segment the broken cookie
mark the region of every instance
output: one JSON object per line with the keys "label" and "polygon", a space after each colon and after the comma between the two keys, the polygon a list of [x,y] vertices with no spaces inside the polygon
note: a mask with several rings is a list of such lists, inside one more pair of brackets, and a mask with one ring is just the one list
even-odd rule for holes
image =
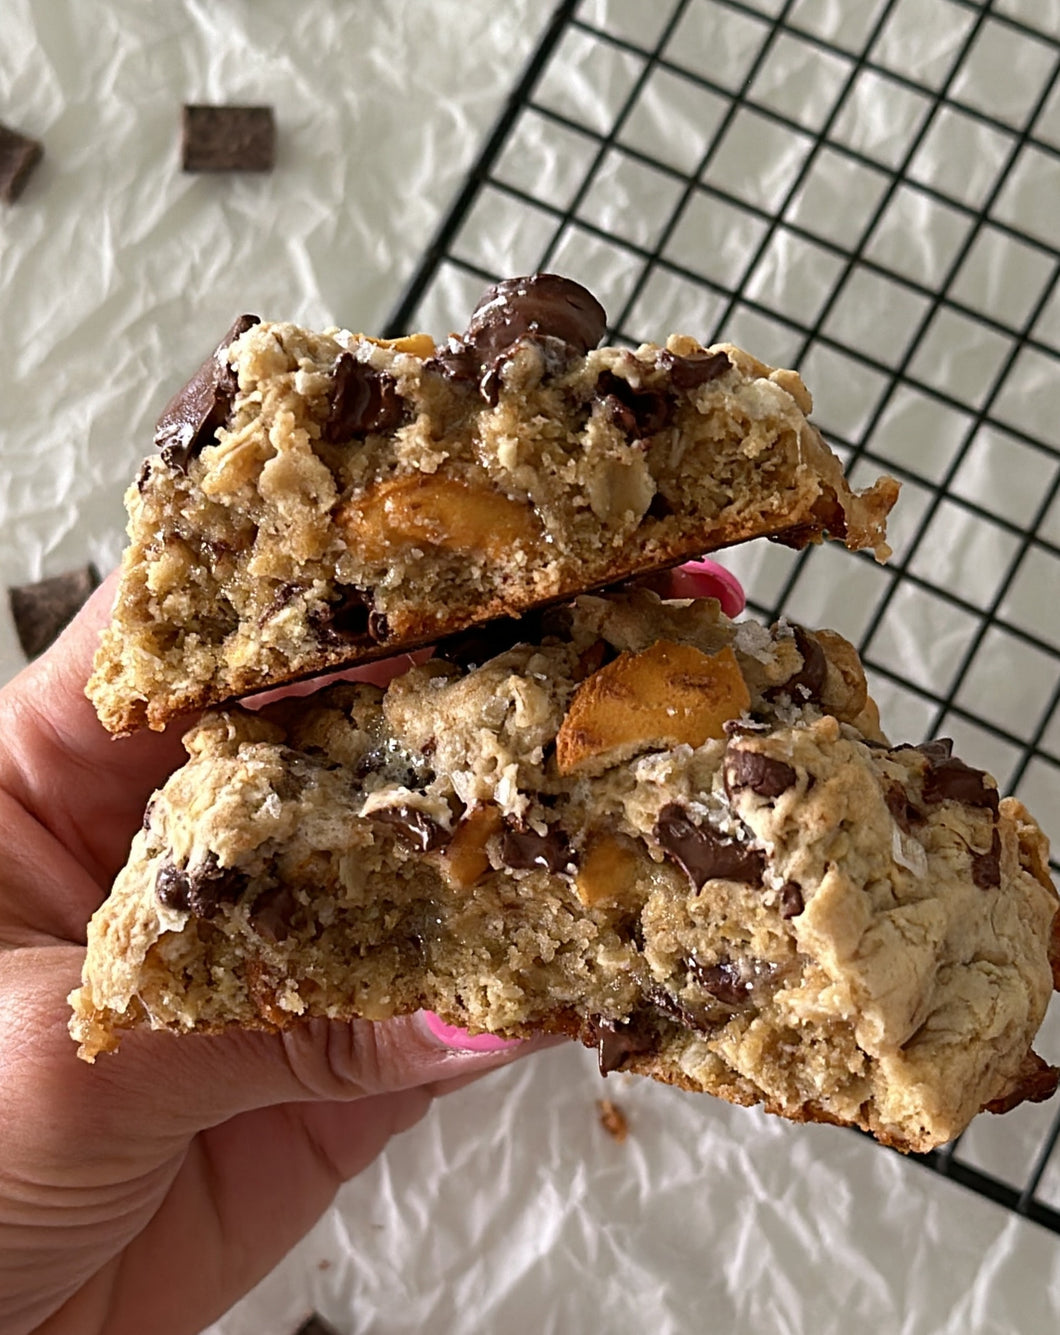
{"label": "broken cookie", "polygon": [[759,536],[799,546],[828,536],[886,557],[885,522],[898,486],[886,477],[861,494],[850,490],[837,460],[807,418],[811,398],[795,373],[771,369],[731,345],[707,348],[682,335],[636,349],[599,347],[606,316],[591,294],[564,277],[539,274],[499,284],[484,296],[463,335],[440,346],[424,334],[387,342],[335,330],[322,334],[244,316],[162,414],[153,456],[127,494],[130,536],[112,625],[104,634],[89,692],[105,727],[117,733],[163,725],[178,713],[309,675],[392,653]]}
{"label": "broken cookie", "polygon": [[640,589],[577,600],[528,620],[496,654],[468,663],[458,641],[381,688],[346,684],[251,712],[236,707],[207,713],[185,739],[189,760],[153,799],[127,865],[89,927],[87,959],[70,1026],[86,1059],[115,1047],[128,1026],[211,1032],[233,1025],[278,1029],[309,1016],[380,1019],[425,1007],[471,1032],[570,1034],[597,1049],[601,1071],[628,1070],[790,1117],[858,1126],[900,1149],[924,1150],[954,1138],[980,1109],[1050,1096],[1058,1075],[1030,1050],[1052,990],[1051,927],[1059,901],[1048,877],[1044,836],[1017,800],[1000,799],[993,779],[955,759],[947,742],[895,747],[885,741],[854,650],[835,633],[727,621],[714,602],[666,602]]}

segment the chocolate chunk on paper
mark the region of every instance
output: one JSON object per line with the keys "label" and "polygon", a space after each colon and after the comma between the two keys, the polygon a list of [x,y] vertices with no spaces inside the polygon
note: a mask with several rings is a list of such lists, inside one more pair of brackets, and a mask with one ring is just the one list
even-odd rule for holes
{"label": "chocolate chunk on paper", "polygon": [[184,105],[182,112],[181,166],[186,173],[230,171],[266,172],[272,170],[275,163],[276,131],[273,110],[268,106],[201,105]]}
{"label": "chocolate chunk on paper", "polygon": [[337,1335],[337,1330],[316,1313],[313,1313],[300,1325],[293,1335]]}
{"label": "chocolate chunk on paper", "polygon": [[33,659],[50,646],[74,616],[100,582],[98,572],[90,565],[28,585],[12,587],[8,592],[12,615],[22,649],[28,659]]}
{"label": "chocolate chunk on paper", "polygon": [[23,191],[31,175],[43,156],[43,148],[39,142],[0,124],[0,200],[8,204],[14,203]]}
{"label": "chocolate chunk on paper", "polygon": [[165,463],[180,472],[186,472],[189,462],[213,437],[217,429],[227,423],[238,385],[235,374],[224,356],[229,346],[246,331],[260,322],[259,317],[247,314],[239,317],[232,325],[214,350],[185,385],[171,398],[158,421],[154,439]]}

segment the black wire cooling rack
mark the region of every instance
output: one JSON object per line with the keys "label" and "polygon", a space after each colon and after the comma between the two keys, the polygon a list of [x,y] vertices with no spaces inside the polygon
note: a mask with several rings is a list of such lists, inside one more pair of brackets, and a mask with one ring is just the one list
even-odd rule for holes
{"label": "black wire cooling rack", "polygon": [[[897,735],[949,735],[1054,827],[1060,808],[1060,287],[1060,9],[1055,0],[870,0],[843,7],[813,0],[566,0],[556,6],[528,65],[387,326],[392,337],[415,327],[460,329],[484,285],[515,273],[555,267],[594,288],[611,314],[610,338],[634,344],[674,329],[741,343],[760,356],[799,369],[818,397],[818,419],[856,482],[887,470],[903,481],[893,561],[886,567],[821,548],[798,554],[772,548],[748,581],[750,607],[770,619],[786,612],[812,621],[817,590],[844,598],[844,632],[857,640],[877,697]],[[980,1132],[981,1117],[962,1140],[918,1162],[1060,1234],[1060,1113],[1040,1107],[1008,1114],[1002,1135]],[[911,672],[902,638],[937,647],[925,669]],[[996,691],[997,663],[1019,689]]]}

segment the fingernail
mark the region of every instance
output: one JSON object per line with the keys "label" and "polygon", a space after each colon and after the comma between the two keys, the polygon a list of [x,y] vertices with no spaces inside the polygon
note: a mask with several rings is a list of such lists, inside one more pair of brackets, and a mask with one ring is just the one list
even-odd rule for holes
{"label": "fingernail", "polygon": [[704,558],[696,561],[687,562],[673,572],[674,597],[713,597],[718,599],[724,613],[733,618],[745,609],[746,603],[744,591],[738,579],[729,571],[713,560]]}
{"label": "fingernail", "polygon": [[426,1027],[437,1039],[447,1046],[460,1051],[481,1053],[508,1050],[521,1046],[524,1040],[518,1039],[510,1040],[489,1033],[473,1035],[462,1028],[448,1024],[432,1012],[426,1010],[421,1012]]}

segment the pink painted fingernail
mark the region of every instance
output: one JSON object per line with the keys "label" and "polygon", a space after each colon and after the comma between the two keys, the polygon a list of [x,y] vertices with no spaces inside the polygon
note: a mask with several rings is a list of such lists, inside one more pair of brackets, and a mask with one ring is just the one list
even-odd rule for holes
{"label": "pink painted fingernail", "polygon": [[746,601],[744,591],[738,579],[729,571],[711,559],[704,558],[696,561],[687,562],[672,572],[672,592],[670,596],[674,598],[697,597],[712,597],[717,598],[725,614],[733,618],[745,609]]}
{"label": "pink painted fingernail", "polygon": [[445,1045],[457,1050],[469,1052],[491,1052],[507,1050],[520,1046],[524,1040],[517,1039],[511,1040],[487,1033],[472,1035],[462,1028],[448,1024],[431,1011],[421,1012],[425,1023],[430,1032]]}

